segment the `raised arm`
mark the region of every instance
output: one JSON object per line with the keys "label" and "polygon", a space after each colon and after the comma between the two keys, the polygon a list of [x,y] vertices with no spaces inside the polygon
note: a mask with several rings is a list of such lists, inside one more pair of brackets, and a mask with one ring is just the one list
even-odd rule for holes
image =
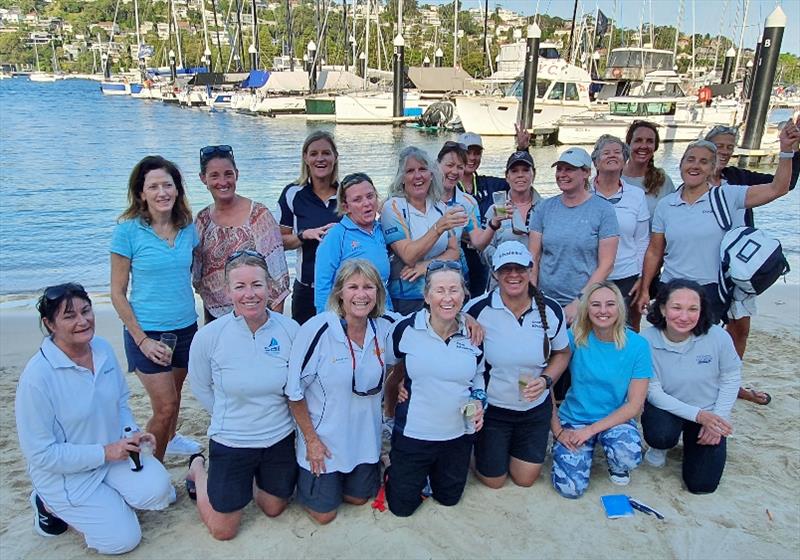
{"label": "raised arm", "polygon": [[[792,175],[794,158],[780,158],[777,170],[771,183],[750,186],[747,191],[745,201],[745,208],[752,208],[766,204],[784,195],[789,192]],[[782,130],[779,137],[780,151],[785,153],[793,152],[800,137],[800,131],[797,126],[800,122],[800,116],[797,124],[791,122],[787,123]]]}

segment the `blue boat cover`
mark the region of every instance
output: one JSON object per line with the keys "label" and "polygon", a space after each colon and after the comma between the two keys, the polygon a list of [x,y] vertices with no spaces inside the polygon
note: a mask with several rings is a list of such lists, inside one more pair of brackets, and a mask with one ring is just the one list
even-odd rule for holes
{"label": "blue boat cover", "polygon": [[269,71],[259,70],[252,70],[249,74],[247,79],[244,80],[241,84],[241,88],[259,88],[263,86],[268,80],[270,73]]}

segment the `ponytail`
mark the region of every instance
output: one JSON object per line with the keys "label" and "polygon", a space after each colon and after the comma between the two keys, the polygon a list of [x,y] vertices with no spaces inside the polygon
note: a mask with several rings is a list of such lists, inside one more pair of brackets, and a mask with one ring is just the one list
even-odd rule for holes
{"label": "ponytail", "polygon": [[544,331],[543,344],[543,353],[544,361],[548,362],[551,352],[551,348],[548,333],[548,326],[546,312],[546,307],[542,293],[535,286],[531,286],[532,292],[532,296],[534,300],[541,318]]}
{"label": "ponytail", "polygon": [[651,158],[648,163],[646,172],[644,178],[644,189],[646,194],[651,195],[656,195],[665,182],[666,180],[666,175],[663,169],[656,167],[654,164],[653,158]]}

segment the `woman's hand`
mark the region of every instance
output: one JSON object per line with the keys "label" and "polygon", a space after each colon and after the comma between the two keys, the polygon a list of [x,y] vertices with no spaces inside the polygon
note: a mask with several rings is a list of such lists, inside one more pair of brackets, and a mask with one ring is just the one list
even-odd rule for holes
{"label": "woman's hand", "polygon": [[421,261],[412,266],[404,266],[400,273],[400,278],[409,282],[414,282],[420,278],[424,277],[427,271],[427,264],[423,261]]}
{"label": "woman's hand", "polygon": [[526,387],[523,390],[523,398],[531,403],[542,395],[546,388],[546,380],[540,376],[527,383]]}
{"label": "woman's hand", "polygon": [[628,293],[629,298],[633,302],[637,302],[637,301],[641,287],[641,278],[638,278]]}
{"label": "woman's hand", "polygon": [[318,437],[308,440],[306,443],[307,450],[306,457],[310,465],[312,474],[318,476],[326,472],[325,463],[325,459],[332,457],[331,453]]}
{"label": "woman's hand", "polygon": [[706,430],[724,437],[730,436],[733,432],[733,428],[732,424],[722,417],[709,411],[700,411],[696,418],[696,422],[702,425]]}
{"label": "woman's hand", "polygon": [[721,435],[710,430],[704,426],[700,429],[697,440],[697,444],[702,445],[718,445],[721,441],[722,437]]}
{"label": "woman's hand", "polygon": [[484,422],[484,411],[483,406],[481,401],[477,400],[472,400],[476,405],[477,410],[473,417],[473,421],[475,426],[475,431],[477,432],[481,430],[483,426]]}
{"label": "woman's hand", "polygon": [[151,338],[147,337],[139,344],[139,348],[145,357],[157,364],[164,366],[170,366],[172,358],[172,353],[169,347],[162,343]]}
{"label": "woman's hand", "polygon": [[567,305],[564,309],[566,317],[567,325],[571,326],[577,316],[579,303],[577,298]]}
{"label": "woman's hand", "polygon": [[530,144],[530,133],[521,122],[519,123],[515,123],[516,150],[525,150],[529,148]]}
{"label": "woman's hand", "polygon": [[[641,315],[645,315],[647,313],[650,302],[650,299],[648,291],[642,291],[634,301],[635,302],[635,306],[639,311]],[[641,284],[640,287],[641,290]]]}
{"label": "woman's hand", "polygon": [[409,395],[407,390],[405,387],[404,380],[398,383],[398,391],[397,404],[400,404],[408,400]]}
{"label": "woman's hand", "polygon": [[573,435],[576,431],[571,429],[566,428],[562,428],[559,432],[554,432],[554,439],[572,452],[577,452],[578,446],[572,443]]}
{"label": "woman's hand", "polygon": [[310,240],[321,241],[324,237],[330,228],[334,226],[336,222],[333,222],[320,227],[303,230],[303,234],[302,241]]}
{"label": "woman's hand", "polygon": [[106,462],[128,460],[130,451],[139,452],[138,442],[140,438],[135,434],[130,438],[124,438],[104,446],[104,457]]}
{"label": "woman's hand", "polygon": [[135,439],[137,445],[141,445],[141,443],[149,443],[155,449],[157,444],[157,440],[155,435],[149,432],[138,432],[133,435],[138,435],[138,438]]}
{"label": "woman's hand", "polygon": [[779,135],[779,139],[780,151],[787,152],[794,151],[800,141],[800,116],[795,123],[790,119],[784,126]]}
{"label": "woman's hand", "polygon": [[440,235],[446,231],[458,227],[462,227],[467,224],[468,217],[463,207],[459,206],[455,206],[448,209],[444,215],[438,219],[435,225],[436,232]]}
{"label": "woman's hand", "polygon": [[471,342],[478,347],[483,342],[485,335],[485,330],[470,314],[463,313],[466,330]]}
{"label": "woman's hand", "polygon": [[594,435],[588,426],[576,430],[569,430],[570,433],[568,437],[570,442],[574,447],[574,451],[579,448]]}

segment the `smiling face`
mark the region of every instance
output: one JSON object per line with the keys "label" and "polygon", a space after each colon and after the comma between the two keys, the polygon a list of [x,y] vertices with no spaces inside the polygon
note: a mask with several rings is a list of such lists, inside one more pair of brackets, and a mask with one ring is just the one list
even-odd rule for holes
{"label": "smiling face", "polygon": [[74,297],[70,300],[66,299],[61,303],[52,322],[45,318],[43,322],[51,333],[55,343],[62,348],[79,346],[89,344],[94,335],[95,329],[95,318],[91,303],[79,297]]}
{"label": "smiling face", "polygon": [[734,135],[730,134],[719,134],[711,138],[711,142],[715,144],[717,148],[717,159],[716,170],[718,171],[727,166],[729,161],[735,150],[736,139]]}
{"label": "smiling face", "polygon": [[455,320],[461,310],[465,297],[465,292],[463,286],[463,280],[459,271],[444,269],[431,273],[428,284],[428,288],[425,294],[425,301],[429,306],[431,315],[441,321],[446,322]]}
{"label": "smiling face", "polygon": [[692,147],[685,153],[680,166],[681,177],[686,187],[696,187],[705,184],[714,171],[714,155],[711,150],[703,147]]}
{"label": "smiling face", "polygon": [[439,163],[440,169],[443,175],[443,185],[447,191],[452,191],[455,187],[457,183],[463,179],[465,169],[465,165],[456,152],[449,152],[444,155]]}
{"label": "smiling face", "polygon": [[247,265],[242,265],[228,271],[228,278],[227,291],[231,298],[236,315],[243,317],[249,325],[260,325],[267,321],[267,284],[266,271],[259,266]]}
{"label": "smiling face", "polygon": [[603,287],[596,290],[589,296],[588,305],[588,313],[589,319],[594,329],[600,331],[606,331],[614,327],[619,317],[619,311],[618,302],[616,296],[612,290],[608,288]]}
{"label": "smiling face", "polygon": [[414,200],[424,200],[427,196],[431,185],[432,177],[432,173],[424,163],[412,157],[408,157],[405,163],[404,170],[404,190],[408,198]]}
{"label": "smiling face", "polygon": [[575,167],[569,164],[560,161],[556,166],[555,178],[558,186],[562,192],[569,194],[577,192],[586,188],[586,183],[590,174],[588,169],[580,167]]}
{"label": "smiling face", "polygon": [[200,178],[203,183],[207,187],[215,202],[232,200],[235,196],[236,186],[238,178],[238,171],[230,159],[217,157],[207,161],[205,173],[200,173]]}
{"label": "smiling face", "polygon": [[634,132],[630,142],[631,154],[631,160],[637,163],[646,164],[652,159],[656,148],[656,136],[654,131],[644,126],[640,126]]}
{"label": "smiling face", "polygon": [[623,146],[615,142],[607,142],[602,148],[595,162],[595,166],[598,172],[603,173],[621,173],[625,163]]}
{"label": "smiling face", "polygon": [[685,288],[675,290],[671,293],[666,303],[661,306],[661,312],[665,319],[666,325],[666,333],[669,338],[674,341],[684,340],[689,336],[697,324],[700,316],[701,308],[701,303],[699,294],[693,290]]}
{"label": "smiling face", "polygon": [[378,204],[378,197],[375,187],[367,181],[363,181],[352,185],[347,188],[344,194],[344,209],[346,213],[355,224],[362,227],[369,227],[374,224],[376,217],[376,212]]}
{"label": "smiling face", "polygon": [[500,267],[495,273],[502,296],[513,298],[519,297],[527,293],[528,289],[530,268],[513,263],[509,263]]}
{"label": "smiling face", "polygon": [[323,138],[310,143],[303,155],[303,159],[308,169],[308,173],[310,177],[320,180],[328,180],[333,174],[337,156],[332,145],[328,140]]}
{"label": "smiling face", "polygon": [[367,319],[375,307],[377,299],[378,287],[370,280],[360,273],[355,273],[343,283],[340,298],[345,321],[363,320]]}
{"label": "smiling face", "polygon": [[512,191],[519,193],[523,193],[529,191],[532,185],[535,174],[532,167],[524,162],[517,162],[506,173],[506,179]]}
{"label": "smiling face", "polygon": [[475,173],[480,165],[482,158],[483,148],[477,145],[473,145],[468,147],[467,152],[467,160],[465,168],[465,172],[471,174]]}
{"label": "smiling face", "polygon": [[178,191],[173,179],[171,175],[164,169],[155,169],[147,173],[144,178],[142,192],[140,196],[142,201],[145,202],[148,211],[152,214],[170,214],[177,199]]}

